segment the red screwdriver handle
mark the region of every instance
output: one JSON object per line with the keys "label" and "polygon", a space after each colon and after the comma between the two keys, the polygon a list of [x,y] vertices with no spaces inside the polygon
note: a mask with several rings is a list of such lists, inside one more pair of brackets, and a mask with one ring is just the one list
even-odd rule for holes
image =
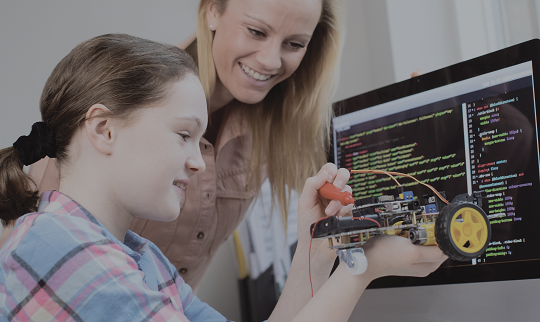
{"label": "red screwdriver handle", "polygon": [[350,204],[354,204],[354,198],[353,198],[351,193],[346,191],[341,191],[331,183],[327,183],[320,189],[319,190],[319,195],[323,198],[331,200],[338,200],[344,206],[346,206]]}

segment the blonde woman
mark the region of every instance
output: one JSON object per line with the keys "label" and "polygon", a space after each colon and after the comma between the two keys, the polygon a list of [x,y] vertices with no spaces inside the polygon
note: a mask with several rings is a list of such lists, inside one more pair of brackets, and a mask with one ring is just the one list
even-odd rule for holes
{"label": "blonde woman", "polygon": [[[343,30],[338,0],[200,0],[196,37],[188,39],[180,45],[196,60],[204,90],[209,103],[209,128],[199,143],[207,170],[193,179],[187,189],[186,205],[180,215],[173,223],[136,218],[129,229],[155,243],[170,260],[188,284],[196,289],[216,250],[233,232],[241,220],[263,181],[268,178],[285,220],[288,206],[287,201],[290,189],[301,190],[306,179],[316,173],[325,162],[331,116],[331,100],[335,89]],[[57,188],[59,175],[54,163],[46,160],[31,167],[31,173],[43,191]],[[335,256],[331,251],[324,260],[332,261]],[[343,188],[346,182],[336,183]],[[328,271],[318,273],[328,276]]]}

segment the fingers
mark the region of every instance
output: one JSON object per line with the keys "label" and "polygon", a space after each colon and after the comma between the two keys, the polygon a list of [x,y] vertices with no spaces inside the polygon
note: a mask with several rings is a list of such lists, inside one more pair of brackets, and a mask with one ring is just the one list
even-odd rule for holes
{"label": "fingers", "polygon": [[344,168],[340,168],[337,172],[333,181],[334,186],[343,191],[342,189],[344,188],[350,177],[350,174],[348,170]]}
{"label": "fingers", "polygon": [[406,238],[395,236],[382,235],[369,239],[363,247],[369,262],[368,271],[376,277],[389,276],[426,276],[438,268],[447,258],[440,250],[437,246],[430,246],[414,245]]}
{"label": "fingers", "polygon": [[[346,185],[350,177],[350,173],[347,169],[343,168],[338,169],[336,167],[336,173],[333,179],[333,185],[341,191],[345,191],[352,192],[351,186]],[[328,216],[336,215],[340,215],[340,216],[344,215],[352,210],[352,206],[348,206],[344,207],[340,202],[336,200],[329,201],[330,202],[325,210],[325,214]]]}
{"label": "fingers", "polygon": [[327,163],[320,169],[328,172],[329,178],[328,182],[333,182],[334,178],[335,178],[338,171],[337,167],[335,164],[331,163]]}
{"label": "fingers", "polygon": [[348,216],[352,216],[352,212],[353,206],[352,204],[347,206],[342,206],[341,208],[336,215],[342,217]]}
{"label": "fingers", "polygon": [[305,183],[304,188],[298,202],[305,204],[306,207],[311,207],[317,203],[318,199],[318,190],[326,183],[331,181],[332,177],[327,170],[327,169],[331,171],[331,169],[323,167],[316,176],[308,178]]}
{"label": "fingers", "polygon": [[[325,210],[325,214],[328,216],[336,215],[340,216],[344,216],[348,213],[352,212],[352,209],[353,205],[343,206],[340,202],[336,200],[335,200],[330,201],[330,202]],[[342,191],[352,192],[352,188],[350,186],[346,185],[343,189],[339,189]]]}
{"label": "fingers", "polygon": [[[304,189],[300,198],[300,203],[306,207],[312,207],[317,203],[318,197],[318,191],[326,182],[330,182],[341,191],[353,192],[351,188],[345,184],[349,181],[350,174],[348,170],[343,168],[338,170],[336,166],[331,163],[326,163],[321,169],[317,175],[308,179],[305,184]],[[331,200],[325,210],[326,216],[338,215],[342,216],[352,211],[352,205],[350,206],[343,207],[339,201]]]}
{"label": "fingers", "polygon": [[424,277],[428,275],[438,269],[441,264],[449,258],[436,246],[418,246],[420,257],[416,259],[420,261],[416,263],[413,266],[414,275],[420,277]]}
{"label": "fingers", "polygon": [[410,77],[412,78],[423,74],[425,73],[424,70],[419,68],[420,69],[417,69],[411,73]]}
{"label": "fingers", "polygon": [[[414,264],[411,270],[410,274],[406,274],[409,276],[420,277],[425,277],[432,273],[433,272],[439,267],[441,263],[417,263],[419,264]],[[430,246],[425,246],[428,247]]]}
{"label": "fingers", "polygon": [[419,248],[418,249],[417,256],[415,259],[416,263],[438,263],[437,267],[438,266],[448,258],[437,246],[423,246]]}

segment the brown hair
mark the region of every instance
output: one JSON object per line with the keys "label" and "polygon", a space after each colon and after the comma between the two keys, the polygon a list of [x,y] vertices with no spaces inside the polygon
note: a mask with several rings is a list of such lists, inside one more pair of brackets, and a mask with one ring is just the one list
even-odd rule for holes
{"label": "brown hair", "polygon": [[[337,84],[344,29],[340,0],[322,0],[321,16],[313,34],[304,57],[298,68],[289,78],[274,86],[262,102],[253,105],[241,104],[250,125],[253,134],[250,176],[255,187],[260,187],[262,179],[260,174],[265,167],[271,186],[273,196],[277,196],[283,222],[286,226],[291,188],[300,193],[306,179],[316,174],[320,168],[326,161],[326,153],[329,146],[332,109],[331,105]],[[214,92],[217,76],[212,55],[213,32],[208,27],[206,16],[207,6],[212,3],[221,15],[226,9],[228,0],[200,0],[197,27],[197,44],[200,78],[208,100]]]}
{"label": "brown hair", "polygon": [[[56,141],[56,154],[58,165],[66,161],[68,147],[73,136],[85,124],[87,111],[93,104],[103,104],[109,109],[112,116],[127,120],[137,109],[157,103],[166,97],[168,89],[173,82],[180,81],[188,74],[198,75],[197,67],[191,58],[182,50],[177,47],[123,34],[109,34],[96,37],[78,45],[56,66],[46,83],[41,97],[40,106],[42,120],[49,129],[54,132]],[[38,196],[36,185],[23,170],[23,164],[16,150],[11,147],[0,150],[0,218],[3,224],[7,225],[26,213],[36,211]]]}

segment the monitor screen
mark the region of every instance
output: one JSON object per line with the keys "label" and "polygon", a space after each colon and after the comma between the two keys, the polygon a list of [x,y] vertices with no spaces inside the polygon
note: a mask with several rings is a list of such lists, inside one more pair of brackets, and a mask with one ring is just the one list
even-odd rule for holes
{"label": "monitor screen", "polygon": [[[350,106],[346,108],[349,112],[333,118],[334,162],[339,166],[351,170],[372,169],[399,172],[411,175],[445,193],[449,201],[459,194],[485,190],[487,197],[483,199],[482,206],[491,224],[492,232],[491,241],[485,253],[479,257],[467,262],[448,260],[434,273],[423,279],[394,277],[377,280],[370,286],[379,287],[443,284],[522,279],[540,277],[537,264],[540,257],[540,237],[535,228],[540,226],[540,218],[536,213],[536,199],[540,194],[540,181],[538,139],[532,60],[419,93],[365,108]],[[354,199],[395,193],[397,186],[391,178],[378,174],[353,174],[348,184],[352,187]],[[400,178],[402,185],[416,196],[428,193],[427,188],[409,179]],[[343,104],[355,104],[353,98]]]}

